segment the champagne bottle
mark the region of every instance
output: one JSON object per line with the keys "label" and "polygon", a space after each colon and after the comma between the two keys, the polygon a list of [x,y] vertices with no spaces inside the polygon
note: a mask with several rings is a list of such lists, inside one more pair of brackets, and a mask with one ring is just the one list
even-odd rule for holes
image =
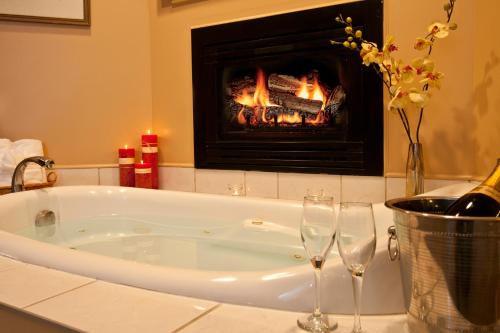
{"label": "champagne bottle", "polygon": [[495,217],[500,217],[500,158],[498,158],[496,167],[487,179],[483,181],[480,185],[476,187],[466,194],[461,197],[452,204],[445,212],[446,215],[459,216]]}

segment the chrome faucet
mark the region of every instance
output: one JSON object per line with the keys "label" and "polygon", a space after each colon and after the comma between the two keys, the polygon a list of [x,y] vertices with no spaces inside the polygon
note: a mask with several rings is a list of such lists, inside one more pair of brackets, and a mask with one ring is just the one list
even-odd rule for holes
{"label": "chrome faucet", "polygon": [[48,169],[52,169],[54,165],[54,160],[41,156],[34,156],[25,159],[20,162],[16,167],[12,178],[11,187],[11,192],[19,192],[24,190],[24,173],[28,163],[35,163],[39,165]]}

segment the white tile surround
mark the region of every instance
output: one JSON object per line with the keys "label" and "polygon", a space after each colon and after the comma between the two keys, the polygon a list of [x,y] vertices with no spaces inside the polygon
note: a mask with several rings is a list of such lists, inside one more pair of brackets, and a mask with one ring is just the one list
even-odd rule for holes
{"label": "white tile surround", "polygon": [[[204,193],[231,195],[230,185],[243,187],[245,196],[293,200],[301,200],[307,190],[316,191],[323,189],[326,194],[333,195],[336,201],[356,201],[381,202],[405,195],[405,178],[358,176],[347,176],[320,174],[309,174],[224,170],[212,170],[177,167],[159,167],[159,174],[160,189]],[[105,168],[63,169],[57,169],[58,177],[57,185],[119,185],[119,179],[118,168],[109,167]],[[465,182],[460,180],[425,179],[425,192],[442,187]]]}
{"label": "white tile surround", "polygon": [[57,177],[57,185],[63,186],[74,185],[95,185],[99,184],[99,173],[100,169],[94,168],[80,168],[76,169],[56,169]]}

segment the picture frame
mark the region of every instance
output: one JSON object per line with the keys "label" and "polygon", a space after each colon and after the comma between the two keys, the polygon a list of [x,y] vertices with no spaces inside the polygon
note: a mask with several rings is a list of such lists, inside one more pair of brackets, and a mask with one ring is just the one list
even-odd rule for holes
{"label": "picture frame", "polygon": [[90,0],[2,0],[0,3],[0,20],[24,22],[28,22],[71,25],[90,26]]}
{"label": "picture frame", "polygon": [[205,1],[203,0],[169,0],[167,1],[170,6],[174,7],[188,4],[201,1]]}

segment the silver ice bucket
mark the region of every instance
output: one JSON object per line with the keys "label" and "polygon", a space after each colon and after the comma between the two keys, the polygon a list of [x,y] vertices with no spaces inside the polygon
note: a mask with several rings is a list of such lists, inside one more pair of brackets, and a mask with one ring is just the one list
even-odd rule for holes
{"label": "silver ice bucket", "polygon": [[[414,197],[390,200],[386,202],[386,206],[394,211],[395,231],[389,243],[389,252],[394,256],[394,250],[399,252],[400,263],[409,328],[411,333],[478,332],[500,332],[500,218],[462,217],[444,216],[442,212],[457,198],[443,197]],[[394,240],[398,244],[390,244]]]}

